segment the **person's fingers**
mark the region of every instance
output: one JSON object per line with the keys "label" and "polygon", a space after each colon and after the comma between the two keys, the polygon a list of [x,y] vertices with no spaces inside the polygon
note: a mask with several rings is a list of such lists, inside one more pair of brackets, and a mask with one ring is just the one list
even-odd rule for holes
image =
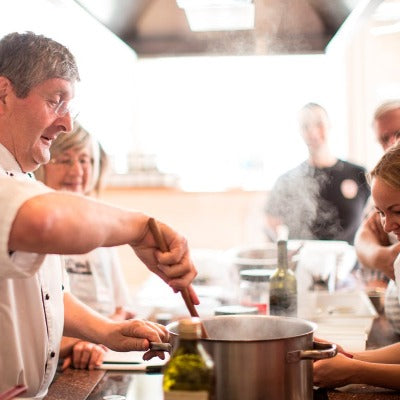
{"label": "person's fingers", "polygon": [[195,268],[190,266],[187,262],[183,262],[178,264],[173,265],[169,265],[159,264],[157,268],[163,274],[159,274],[165,282],[175,290],[181,290],[189,286],[196,276],[197,272]]}
{"label": "person's fingers", "polygon": [[80,364],[79,367],[80,369],[84,369],[88,368],[89,362],[91,355],[92,350],[94,345],[90,344],[86,344],[83,348],[81,352]]}
{"label": "person's fingers", "polygon": [[80,367],[81,351],[81,342],[79,342],[74,345],[72,355],[72,364],[74,368],[78,368]]}
{"label": "person's fingers", "polygon": [[71,356],[69,356],[65,358],[64,359],[60,368],[61,371],[67,370],[66,369],[72,364],[72,360]]}
{"label": "person's fingers", "polygon": [[144,354],[142,358],[146,361],[151,359],[155,357],[158,357],[163,360],[165,359],[165,353],[160,351],[154,351],[150,350],[145,353]]}
{"label": "person's fingers", "polygon": [[169,340],[169,332],[166,328],[166,327],[160,324],[153,322],[148,321],[148,324],[150,324],[152,328],[156,330],[161,340],[159,341],[164,342],[168,342]]}
{"label": "person's fingers", "polygon": [[90,354],[90,358],[88,364],[88,370],[92,370],[102,364],[105,352],[100,346],[94,345],[92,349]]}
{"label": "person's fingers", "polygon": [[92,349],[94,345],[94,344],[87,342],[81,341],[76,344],[73,349],[73,361],[74,367],[80,369],[84,369],[88,366],[91,354]]}
{"label": "person's fingers", "polygon": [[102,349],[101,350],[103,351],[98,351],[97,356],[94,362],[96,367],[100,366],[103,362],[106,352],[106,350]]}
{"label": "person's fingers", "polygon": [[144,351],[148,350],[151,342],[167,342],[169,339],[169,332],[164,326],[152,322],[139,320],[130,320],[123,322],[120,328],[120,336],[114,337],[113,342],[108,346],[115,350],[120,351],[132,351],[130,350]]}
{"label": "person's fingers", "polygon": [[178,279],[183,279],[187,280],[191,279],[189,283],[193,280],[197,273],[195,269],[193,268],[189,268],[187,264],[182,262],[183,263],[178,263],[173,265],[163,264],[159,263],[157,267],[160,271],[161,271],[167,276],[169,280]]}
{"label": "person's fingers", "polygon": [[124,322],[122,329],[122,334],[131,337],[142,338],[147,339],[151,341],[157,342],[162,341],[160,334],[165,337],[166,335],[168,338],[168,333],[167,329],[163,326],[159,324],[153,322],[140,320],[129,320]]}

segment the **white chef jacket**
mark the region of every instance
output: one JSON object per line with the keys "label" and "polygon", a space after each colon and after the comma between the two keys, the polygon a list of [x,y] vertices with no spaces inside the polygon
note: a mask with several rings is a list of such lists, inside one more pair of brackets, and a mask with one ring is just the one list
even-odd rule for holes
{"label": "white chef jacket", "polygon": [[44,397],[56,371],[60,342],[62,336],[64,319],[63,292],[63,272],[60,255],[43,255],[18,251],[10,254],[8,250],[9,233],[17,212],[23,203],[32,197],[52,191],[44,185],[34,180],[31,174],[24,174],[13,156],[0,143],[0,308],[0,393],[18,384],[26,385],[29,390],[22,396],[37,399]]}

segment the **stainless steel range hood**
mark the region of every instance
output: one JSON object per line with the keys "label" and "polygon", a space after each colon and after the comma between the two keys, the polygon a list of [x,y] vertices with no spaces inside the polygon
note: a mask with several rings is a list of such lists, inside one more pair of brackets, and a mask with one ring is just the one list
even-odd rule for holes
{"label": "stainless steel range hood", "polygon": [[178,7],[176,0],[105,0],[101,2],[90,0],[76,0],[87,10],[135,50],[139,57],[179,55],[205,55],[215,54],[222,55],[289,54],[322,53],[343,24],[357,8],[371,11],[382,0],[254,0],[255,12],[255,27],[251,30],[208,32],[192,32],[189,27],[184,10]]}

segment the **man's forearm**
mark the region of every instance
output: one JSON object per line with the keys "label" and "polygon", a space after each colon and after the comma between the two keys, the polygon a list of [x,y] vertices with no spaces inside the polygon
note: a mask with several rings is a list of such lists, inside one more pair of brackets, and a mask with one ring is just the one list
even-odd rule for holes
{"label": "man's forearm", "polygon": [[80,301],[70,293],[64,293],[64,335],[95,343],[104,343],[104,338],[102,334],[107,329],[104,329],[111,321],[102,316]]}
{"label": "man's forearm", "polygon": [[88,252],[97,247],[107,247],[130,243],[144,235],[147,228],[146,224],[148,219],[144,214],[115,207],[80,196],[61,193],[50,193],[34,197],[21,206],[14,221],[10,234],[9,243],[9,249],[40,253],[67,254],[79,254]]}

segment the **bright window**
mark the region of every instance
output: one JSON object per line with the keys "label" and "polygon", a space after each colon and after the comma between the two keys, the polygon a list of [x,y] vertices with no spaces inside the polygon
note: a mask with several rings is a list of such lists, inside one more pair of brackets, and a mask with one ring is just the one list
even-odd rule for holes
{"label": "bright window", "polygon": [[263,190],[271,186],[279,174],[303,161],[307,155],[307,150],[300,137],[297,125],[297,113],[300,107],[310,101],[318,102],[328,109],[333,124],[331,136],[333,149],[338,156],[346,157],[344,117],[341,107],[342,86],[332,73],[332,60],[326,55],[301,56],[213,57],[173,58],[139,60],[136,70],[138,103],[135,108],[136,130],[139,137],[137,143],[143,152],[155,154],[161,171],[179,175],[182,189],[193,190],[222,190],[238,187],[246,189]]}

